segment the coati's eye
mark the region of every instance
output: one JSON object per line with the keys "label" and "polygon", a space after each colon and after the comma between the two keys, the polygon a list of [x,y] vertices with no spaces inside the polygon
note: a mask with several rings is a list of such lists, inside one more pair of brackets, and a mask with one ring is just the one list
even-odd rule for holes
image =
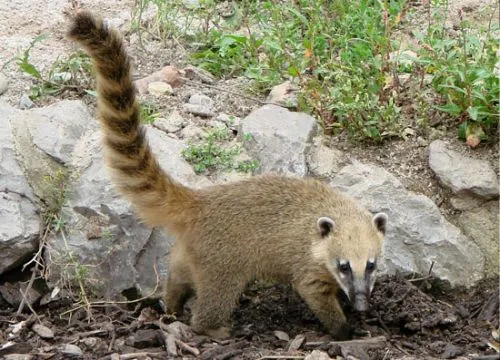
{"label": "coati's eye", "polygon": [[371,261],[368,261],[366,266],[366,270],[367,272],[371,272],[375,270],[376,266],[376,263]]}
{"label": "coati's eye", "polygon": [[338,264],[338,268],[341,273],[346,274],[350,271],[350,266],[349,262],[341,262]]}

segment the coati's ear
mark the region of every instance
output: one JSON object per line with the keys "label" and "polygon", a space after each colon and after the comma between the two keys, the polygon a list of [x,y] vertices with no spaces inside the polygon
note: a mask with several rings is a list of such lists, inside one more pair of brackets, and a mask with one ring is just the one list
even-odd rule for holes
{"label": "coati's ear", "polygon": [[386,227],[388,219],[388,215],[382,212],[375,214],[373,218],[373,222],[378,231],[379,231],[383,234],[385,234],[386,230]]}
{"label": "coati's ear", "polygon": [[317,221],[317,225],[319,233],[320,234],[322,238],[326,237],[330,234],[333,229],[335,225],[334,221],[331,218],[327,217],[319,217]]}

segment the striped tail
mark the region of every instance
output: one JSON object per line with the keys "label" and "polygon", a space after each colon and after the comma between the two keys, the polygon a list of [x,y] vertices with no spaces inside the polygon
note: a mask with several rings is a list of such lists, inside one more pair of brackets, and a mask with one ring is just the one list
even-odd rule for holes
{"label": "striped tail", "polygon": [[81,11],[76,15],[68,32],[68,37],[84,47],[93,60],[97,75],[98,109],[104,135],[105,154],[108,165],[111,169],[111,179],[119,192],[131,202],[140,218],[151,226],[167,226],[174,231],[185,226],[185,222],[194,211],[197,203],[195,192],[177,183],[162,170],[152,152],[145,136],[145,128],[141,124],[135,86],[132,80],[131,60],[127,53],[121,36],[116,30],[108,28],[104,22],[87,11]]}

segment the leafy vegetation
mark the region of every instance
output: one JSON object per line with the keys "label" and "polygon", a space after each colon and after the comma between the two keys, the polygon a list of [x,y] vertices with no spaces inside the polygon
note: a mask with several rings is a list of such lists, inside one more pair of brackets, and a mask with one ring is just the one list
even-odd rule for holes
{"label": "leafy vegetation", "polygon": [[141,121],[148,124],[152,124],[160,115],[157,105],[152,102],[148,101],[144,101],[140,103],[140,115]]}
{"label": "leafy vegetation", "polygon": [[90,58],[82,51],[78,51],[63,59],[59,59],[54,62],[48,72],[44,73],[32,63],[31,56],[31,51],[37,43],[41,42],[45,37],[43,34],[34,38],[29,45],[17,59],[17,64],[20,70],[26,74],[34,78],[36,82],[30,89],[30,98],[34,100],[44,96],[57,95],[68,89],[83,91],[91,95],[95,94],[91,90],[91,78],[90,76],[92,68]]}
{"label": "leafy vegetation", "polygon": [[418,64],[423,67],[424,72],[433,75],[432,85],[439,97],[436,109],[448,114],[459,122],[458,137],[467,141],[469,146],[475,146],[482,140],[487,139],[487,133],[498,126],[500,113],[499,109],[500,87],[498,73],[494,73],[497,61],[498,41],[491,34],[498,29],[498,23],[492,24],[494,13],[492,13],[487,29],[482,31],[472,28],[470,24],[462,19],[458,37],[448,37],[440,26],[430,25],[425,33],[415,33],[417,39],[424,45],[420,49]]}
{"label": "leafy vegetation", "polygon": [[[415,57],[409,60],[395,55],[410,46],[401,41],[399,29],[411,13],[410,3],[405,0],[383,0],[338,1],[319,0],[277,1],[251,0],[232,3],[232,8],[224,14],[213,0],[203,0],[194,8],[185,8],[181,1],[141,0],[143,6],[153,3],[160,9],[153,28],[162,37],[185,38],[193,47],[190,61],[218,76],[245,76],[253,81],[253,90],[263,92],[286,79],[294,79],[300,84],[299,109],[316,115],[327,133],[347,132],[351,138],[378,142],[392,136],[400,136],[406,127],[416,125],[424,132],[428,121],[418,121],[415,116],[432,116],[436,111],[446,114],[451,124],[459,123],[461,139],[473,133],[485,138],[489,131],[497,127],[499,118],[498,97],[498,78],[494,72],[498,42],[493,35],[499,24],[491,21],[487,29],[473,29],[463,21],[457,36],[444,27],[448,9],[446,0],[424,1],[419,15],[427,8],[424,31],[415,31],[415,37],[418,41]],[[422,85],[412,85],[420,111],[407,112],[401,91],[405,91],[398,83],[398,74],[411,73],[413,78],[431,75],[432,104],[427,104],[421,99]]]}
{"label": "leafy vegetation", "polygon": [[209,131],[203,142],[196,144],[192,144],[182,151],[182,155],[188,162],[192,164],[196,173],[204,173],[217,170],[235,170],[241,172],[249,172],[255,170],[259,165],[258,161],[254,160],[237,160],[237,156],[241,154],[241,146],[237,145],[228,146],[224,144],[230,139],[229,129],[224,128],[214,128]]}

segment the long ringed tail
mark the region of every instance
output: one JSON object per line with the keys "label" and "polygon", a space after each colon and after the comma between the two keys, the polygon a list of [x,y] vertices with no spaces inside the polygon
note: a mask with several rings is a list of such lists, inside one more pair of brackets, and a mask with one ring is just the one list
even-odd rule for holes
{"label": "long ringed tail", "polygon": [[104,136],[105,157],[111,172],[111,178],[118,191],[130,201],[140,218],[151,226],[163,225],[175,230],[186,226],[185,221],[196,206],[196,193],[176,182],[163,171],[152,153],[146,138],[145,129],[141,124],[135,86],[132,80],[131,60],[126,51],[121,35],[115,30],[107,27],[103,20],[86,11],[81,11],[74,17],[67,36],[81,45],[92,58],[97,75],[98,110]]}

